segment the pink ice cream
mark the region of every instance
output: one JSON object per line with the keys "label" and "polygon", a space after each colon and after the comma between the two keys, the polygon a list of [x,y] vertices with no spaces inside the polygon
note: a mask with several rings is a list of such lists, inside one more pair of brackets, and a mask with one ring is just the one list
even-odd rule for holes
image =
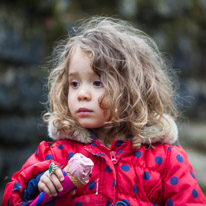
{"label": "pink ice cream", "polygon": [[89,178],[90,178],[92,173],[92,169],[94,165],[94,164],[91,159],[90,159],[86,157],[82,154],[80,153],[76,153],[68,162],[69,169],[69,173],[74,177],[79,179],[80,180],[82,184],[87,184],[89,182]]}

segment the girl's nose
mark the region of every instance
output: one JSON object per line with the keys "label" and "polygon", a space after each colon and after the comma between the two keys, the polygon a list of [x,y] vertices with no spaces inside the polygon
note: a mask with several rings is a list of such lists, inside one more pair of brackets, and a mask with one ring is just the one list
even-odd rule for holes
{"label": "girl's nose", "polygon": [[91,94],[88,88],[84,87],[83,87],[81,88],[80,89],[78,95],[78,100],[80,101],[84,100],[89,101],[91,100]]}

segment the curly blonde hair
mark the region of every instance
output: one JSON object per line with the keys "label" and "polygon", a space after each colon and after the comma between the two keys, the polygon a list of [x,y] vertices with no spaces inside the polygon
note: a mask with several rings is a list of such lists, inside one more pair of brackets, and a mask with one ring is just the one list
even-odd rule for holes
{"label": "curly blonde hair", "polygon": [[[150,37],[127,22],[109,17],[95,17],[85,21],[75,30],[75,36],[69,38],[60,45],[57,49],[57,63],[55,67],[51,72],[49,78],[49,111],[43,116],[47,122],[52,122],[58,131],[65,133],[72,134],[76,127],[76,123],[72,117],[68,108],[67,100],[69,83],[68,82],[68,71],[70,59],[74,50],[79,47],[92,57],[92,69],[100,78],[105,88],[105,93],[100,100],[100,106],[105,110],[109,110],[111,115],[110,119],[107,124],[113,133],[121,133],[133,135],[133,145],[138,148],[142,141],[147,138],[147,131],[153,124],[162,127],[160,120],[166,113],[176,119],[177,115],[177,110],[174,99],[175,95],[171,71],[165,63],[155,43]],[[107,104],[103,105],[102,103],[106,96]]]}

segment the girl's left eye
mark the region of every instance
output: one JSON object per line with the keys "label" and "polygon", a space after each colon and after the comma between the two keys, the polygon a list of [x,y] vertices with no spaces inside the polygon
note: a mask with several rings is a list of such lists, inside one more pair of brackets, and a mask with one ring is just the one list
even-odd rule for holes
{"label": "girl's left eye", "polygon": [[78,81],[74,80],[70,82],[71,87],[76,88],[80,86],[80,83]]}
{"label": "girl's left eye", "polygon": [[103,83],[99,80],[97,80],[93,82],[93,85],[97,87],[103,87]]}

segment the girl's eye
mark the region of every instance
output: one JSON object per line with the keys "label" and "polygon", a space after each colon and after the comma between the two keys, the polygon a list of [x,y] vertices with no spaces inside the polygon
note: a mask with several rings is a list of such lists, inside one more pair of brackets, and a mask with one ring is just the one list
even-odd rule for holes
{"label": "girl's eye", "polygon": [[69,84],[74,88],[76,88],[80,86],[80,83],[77,81],[73,81]]}
{"label": "girl's eye", "polygon": [[93,85],[97,87],[103,87],[103,83],[99,80],[97,80],[93,82]]}

